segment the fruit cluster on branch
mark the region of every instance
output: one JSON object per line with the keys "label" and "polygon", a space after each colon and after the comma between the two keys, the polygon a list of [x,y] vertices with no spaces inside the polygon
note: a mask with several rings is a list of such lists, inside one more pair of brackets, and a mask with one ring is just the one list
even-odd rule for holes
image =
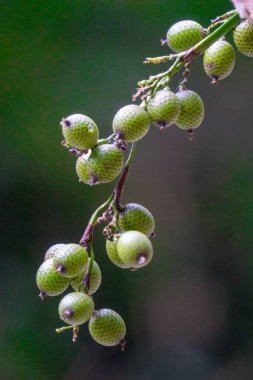
{"label": "fruit cluster on branch", "polygon": [[[166,40],[161,41],[163,45],[168,45],[174,53],[167,56],[145,59],[146,63],[160,63],[175,60],[172,66],[166,71],[139,82],[139,87],[133,99],[140,97],[142,101],[140,105],[130,104],[120,109],[114,117],[112,125],[113,134],[104,139],[99,139],[99,130],[93,119],[81,114],[75,114],[62,119],[61,124],[64,137],[63,145],[77,156],[76,169],[79,181],[91,186],[110,182],[120,175],[119,179],[110,197],[92,215],[78,244],[55,244],[48,249],[43,262],[38,270],[36,279],[41,298],[60,295],[71,285],[73,291],[62,298],[59,305],[59,316],[68,325],[55,330],[60,333],[70,328],[73,332],[73,342],[77,339],[80,325],[89,321],[88,327],[91,335],[96,342],[106,346],[121,344],[122,350],[125,346],[126,325],[120,315],[111,309],[95,309],[93,295],[101,285],[101,271],[98,264],[94,259],[93,234],[95,226],[102,221],[106,223],[103,233],[106,240],[105,247],[109,260],[117,267],[134,271],[144,267],[153,259],[153,248],[150,238],[154,236],[155,222],[151,213],[144,206],[134,203],[122,204],[121,200],[124,187],[133,159],[136,142],[145,137],[152,123],[163,130],[174,124],[192,135],[194,129],[199,127],[204,117],[204,105],[200,95],[187,88],[190,72],[194,59],[204,53],[204,70],[214,84],[225,78],[232,72],[235,62],[234,48],[224,38],[225,34],[232,30],[235,44],[239,51],[246,56],[253,57],[253,21],[240,19],[237,12],[234,10],[214,19],[206,30],[194,20],[179,21],[168,30]],[[184,73],[176,93],[172,92],[169,86],[174,74],[180,70]],[[130,152],[126,162],[124,155],[130,143]]]}

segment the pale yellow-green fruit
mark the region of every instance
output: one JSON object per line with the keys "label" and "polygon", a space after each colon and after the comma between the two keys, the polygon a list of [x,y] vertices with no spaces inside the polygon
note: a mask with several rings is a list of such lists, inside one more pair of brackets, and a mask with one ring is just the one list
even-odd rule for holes
{"label": "pale yellow-green fruit", "polygon": [[97,147],[93,150],[86,154],[84,154],[78,158],[76,165],[76,171],[78,176],[81,181],[92,186],[102,183],[106,183],[110,182],[116,178],[120,173],[123,167],[124,161],[124,156],[121,150],[117,146],[110,144],[104,144]]}
{"label": "pale yellow-green fruit", "polygon": [[132,268],[140,268],[146,266],[151,260],[153,256],[153,248],[151,243],[148,237],[144,234],[138,231],[127,231],[121,235],[118,241],[117,246],[117,251],[120,258],[124,263],[128,265]]}
{"label": "pale yellow-green fruit", "polygon": [[139,140],[145,136],[149,129],[150,125],[150,121],[149,116],[145,109],[137,105],[132,104],[122,107],[116,114],[113,120],[113,130],[116,134],[117,138],[125,142],[135,142]]}
{"label": "pale yellow-green fruit", "polygon": [[66,295],[61,301],[58,308],[60,318],[65,322],[71,325],[80,325],[88,321],[92,315],[94,308],[94,303],[91,297],[85,293],[79,292],[73,292]]}

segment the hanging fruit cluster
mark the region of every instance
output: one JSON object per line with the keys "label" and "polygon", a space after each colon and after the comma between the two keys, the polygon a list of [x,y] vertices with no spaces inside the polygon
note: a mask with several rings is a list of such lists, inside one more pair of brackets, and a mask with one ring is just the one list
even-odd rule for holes
{"label": "hanging fruit cluster", "polygon": [[[113,134],[105,139],[99,139],[99,129],[93,120],[83,114],[75,114],[62,119],[61,123],[64,140],[63,144],[69,151],[77,156],[76,170],[79,181],[91,186],[110,182],[120,175],[112,194],[93,214],[79,243],[63,244],[55,244],[48,249],[43,262],[38,270],[36,279],[41,298],[48,296],[58,296],[72,286],[72,291],[64,296],[59,303],[59,316],[67,325],[55,331],[60,332],[70,329],[73,331],[73,342],[78,338],[79,326],[87,322],[90,334],[95,341],[105,346],[113,346],[119,344],[124,348],[126,329],[125,323],[119,314],[109,309],[95,309],[93,295],[101,285],[101,271],[95,257],[92,243],[94,227],[99,223],[104,222],[105,250],[110,261],[117,267],[134,271],[146,266],[153,258],[153,248],[150,239],[154,235],[155,223],[153,216],[145,207],[135,203],[121,204],[123,190],[133,158],[135,143],[146,135],[152,123],[163,130],[174,124],[192,135],[193,130],[200,126],[204,117],[204,105],[200,96],[195,92],[187,88],[192,62],[199,55],[204,54],[203,64],[206,74],[216,83],[225,78],[232,72],[235,62],[235,53],[233,47],[224,38],[225,34],[233,29],[234,41],[239,51],[246,56],[253,57],[253,20],[240,20],[237,11],[231,11],[213,20],[210,26],[206,29],[196,22],[189,20],[178,22],[168,30],[166,40],[161,41],[163,45],[168,45],[176,54],[160,57],[146,59],[145,63],[159,63],[174,60],[173,65],[165,72],[139,82],[139,87],[133,99],[140,97],[142,101],[141,105],[128,104],[117,112],[112,122]],[[174,74],[183,69],[183,77],[175,94],[169,87]],[[124,155],[129,142],[131,146],[128,158],[125,162]]]}

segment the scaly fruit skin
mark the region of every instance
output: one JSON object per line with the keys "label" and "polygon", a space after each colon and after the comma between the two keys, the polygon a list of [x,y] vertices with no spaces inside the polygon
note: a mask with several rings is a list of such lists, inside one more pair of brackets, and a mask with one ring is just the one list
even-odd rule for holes
{"label": "scaly fruit skin", "polygon": [[93,148],[97,143],[99,136],[99,131],[97,126],[94,121],[87,116],[80,114],[74,114],[62,119],[61,123],[63,135],[66,140],[66,143],[72,147],[82,150],[87,150]]}
{"label": "scaly fruit skin", "polygon": [[111,261],[114,264],[119,267],[123,269],[127,269],[131,267],[130,266],[124,263],[119,256],[117,250],[117,245],[118,239],[114,240],[107,240],[106,243],[106,250],[108,257]]}
{"label": "scaly fruit skin", "polygon": [[125,142],[135,142],[139,140],[146,135],[149,129],[150,125],[150,120],[147,112],[141,106],[131,104],[123,107],[118,111],[114,117],[113,122],[113,130],[116,134],[117,137]]}
{"label": "scaly fruit skin", "polygon": [[105,346],[114,346],[120,344],[124,339],[126,333],[126,329],[125,322],[119,314],[112,310],[103,308],[105,309],[96,310],[90,319],[89,324],[89,331],[93,339],[98,343]]}
{"label": "scaly fruit skin", "polygon": [[124,161],[124,156],[122,152],[114,145],[109,144],[105,144],[97,147],[92,151],[79,157],[76,164],[76,171],[78,176],[81,181],[92,186],[102,183],[106,183],[110,182],[116,178],[120,173],[123,167]]}
{"label": "scaly fruit skin", "polygon": [[166,88],[159,91],[148,101],[147,107],[147,111],[151,120],[156,124],[162,128],[166,128],[170,126],[175,123],[180,113],[181,107],[180,101],[174,93]]}
{"label": "scaly fruit skin", "polygon": [[191,130],[196,128],[200,125],[203,120],[204,116],[204,105],[202,100],[198,94],[190,90],[182,89],[177,92],[176,96],[180,99],[181,105],[181,111],[176,123],[177,126],[182,129]]}
{"label": "scaly fruit skin", "polygon": [[253,57],[253,21],[251,20],[244,20],[236,27],[233,33],[233,36],[235,44],[238,50],[243,54],[249,57]]}
{"label": "scaly fruit skin", "polygon": [[77,244],[66,244],[64,248],[55,256],[54,255],[53,261],[55,270],[63,276],[69,278],[74,277],[80,274],[86,270],[88,262],[88,255],[86,249],[81,246]]}
{"label": "scaly fruit skin", "polygon": [[119,239],[117,245],[117,251],[119,256],[122,261],[128,265],[133,268],[140,268],[146,266],[151,260],[153,256],[153,248],[151,243],[147,236],[140,232],[136,231],[128,231],[123,233]]}
{"label": "scaly fruit skin", "polygon": [[94,303],[91,297],[85,293],[77,292],[73,292],[66,295],[61,301],[58,308],[60,318],[65,322],[71,325],[80,325],[88,321],[92,315],[94,308]]}
{"label": "scaly fruit skin", "polygon": [[[101,283],[102,278],[101,271],[96,261],[93,261],[93,264],[90,277],[89,289],[88,294],[91,295],[95,293],[98,289]],[[86,272],[81,273],[80,275],[71,279],[71,283],[70,283],[72,287],[75,291],[78,291],[83,289],[84,285],[81,285],[82,280],[84,279],[88,269],[89,265],[90,264],[88,264]]]}
{"label": "scaly fruit skin", "polygon": [[187,50],[202,40],[204,36],[204,31],[201,25],[194,21],[189,20],[185,20],[176,23],[168,30],[167,35],[167,44],[173,51],[178,53]]}
{"label": "scaly fruit skin", "polygon": [[118,222],[120,228],[123,232],[131,230],[135,230],[143,233],[149,237],[154,231],[155,226],[155,222],[153,217],[149,210],[147,210],[144,206],[137,204],[133,203],[129,203],[122,207],[123,211],[119,213],[119,217]]}
{"label": "scaly fruit skin", "polygon": [[226,78],[232,71],[234,67],[235,63],[235,53],[233,47],[229,43],[222,39],[220,39],[208,48],[205,53],[203,58],[204,68],[205,71],[208,76],[213,79],[213,84],[220,80]]}
{"label": "scaly fruit skin", "polygon": [[69,284],[69,279],[63,276],[56,272],[54,266],[53,262],[53,258],[50,258],[45,261],[42,264],[39,268],[37,273],[36,278],[37,285],[41,292],[42,299],[45,295],[50,296],[56,296],[62,293],[68,288]]}
{"label": "scaly fruit skin", "polygon": [[66,245],[67,244],[59,243],[57,244],[55,244],[49,248],[46,252],[44,260],[46,260],[50,258],[52,258],[60,252]]}

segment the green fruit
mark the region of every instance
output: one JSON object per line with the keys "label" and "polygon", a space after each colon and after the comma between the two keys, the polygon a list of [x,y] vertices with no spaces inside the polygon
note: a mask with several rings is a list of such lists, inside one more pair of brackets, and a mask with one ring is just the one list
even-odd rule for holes
{"label": "green fruit", "polygon": [[69,284],[69,279],[63,276],[56,272],[53,263],[53,258],[49,258],[48,260],[44,261],[40,267],[39,268],[37,273],[36,278],[37,285],[41,292],[40,295],[42,299],[47,295],[48,296],[56,296],[62,293],[68,288]]}
{"label": "green fruit", "polygon": [[85,293],[77,292],[73,292],[66,295],[61,301],[58,308],[59,315],[62,320],[70,325],[80,325],[88,321],[92,315],[94,308],[94,303],[91,297]]}
{"label": "green fruit", "polygon": [[46,260],[50,258],[52,258],[60,252],[66,245],[67,244],[58,243],[60,244],[55,244],[48,249],[45,255],[44,261],[45,260]]}
{"label": "green fruit", "polygon": [[174,93],[170,91],[166,88],[157,92],[148,102],[147,107],[147,111],[149,115],[150,119],[162,128],[166,128],[170,126],[175,123],[180,113],[181,107],[180,101]]}
{"label": "green fruit", "polygon": [[177,92],[176,96],[180,99],[181,105],[181,111],[179,117],[176,122],[177,126],[182,129],[187,129],[191,130],[196,128],[200,125],[203,120],[204,116],[204,105],[202,100],[198,94],[190,90],[182,89]]}
{"label": "green fruit", "polygon": [[124,269],[128,269],[129,267],[129,265],[125,264],[120,258],[117,251],[117,245],[118,239],[116,240],[112,240],[114,241],[108,240],[106,242],[106,251],[108,256],[112,263],[119,267]]}
{"label": "green fruit", "polygon": [[155,222],[153,217],[149,210],[142,206],[138,204],[133,203],[129,203],[122,207],[123,211],[119,215],[118,223],[121,230],[125,232],[125,231],[134,230],[141,232],[148,236],[150,236],[154,231],[155,226]]}
{"label": "green fruit", "polygon": [[109,144],[105,144],[97,147],[91,152],[84,154],[78,158],[76,165],[76,171],[78,176],[81,181],[92,186],[101,183],[106,183],[111,181],[115,179],[120,173],[123,167],[124,161],[124,156],[122,152],[114,145]]}
{"label": "green fruit", "polygon": [[178,53],[187,50],[202,40],[204,36],[204,31],[201,25],[194,21],[189,20],[186,20],[175,23],[168,31],[167,34],[167,43],[170,48],[174,51]]}
{"label": "green fruit", "polygon": [[66,277],[74,277],[82,273],[86,270],[88,262],[88,255],[86,249],[81,246],[77,244],[66,244],[65,246],[53,259],[55,270],[63,276]]}
{"label": "green fruit", "polygon": [[97,143],[99,136],[99,131],[97,126],[93,120],[86,116],[81,114],[74,114],[66,118],[62,119],[61,125],[63,134],[65,139],[66,139],[66,143],[72,147],[82,150],[87,150],[94,147]]}
{"label": "green fruit", "polygon": [[249,57],[253,57],[253,21],[251,20],[244,20],[236,27],[233,33],[234,41],[237,48],[241,53]]}
{"label": "green fruit", "polygon": [[213,79],[213,83],[215,83],[219,80],[226,78],[232,71],[234,67],[235,63],[235,53],[233,47],[229,43],[222,39],[220,39],[208,48],[205,53],[203,58],[204,68],[205,71],[208,76]]}
{"label": "green fruit", "polygon": [[153,254],[153,248],[151,243],[147,236],[140,232],[136,231],[128,231],[123,233],[119,239],[117,245],[117,251],[119,256],[122,261],[128,265],[133,268],[140,268],[147,265],[151,261]]}
{"label": "green fruit", "polygon": [[98,343],[105,346],[114,346],[122,343],[124,339],[126,332],[126,327],[124,321],[119,314],[112,310],[108,309],[101,309],[96,311],[95,311],[90,319],[89,324],[89,331],[93,339]]}
{"label": "green fruit", "polygon": [[[96,261],[93,261],[93,264],[90,277],[89,288],[88,294],[91,295],[95,293],[98,289],[101,283],[102,276],[101,275],[101,271]],[[88,264],[86,272],[81,273],[80,275],[71,279],[71,283],[72,288],[76,291],[82,290],[84,287],[84,283],[82,286],[81,284],[83,280],[84,279],[88,269]]]}
{"label": "green fruit", "polygon": [[124,107],[119,110],[116,114],[113,120],[113,130],[116,134],[117,138],[118,138],[126,142],[134,142],[139,140],[146,135],[149,129],[150,125],[150,121],[149,117],[147,113],[143,108],[136,105],[131,104]]}

